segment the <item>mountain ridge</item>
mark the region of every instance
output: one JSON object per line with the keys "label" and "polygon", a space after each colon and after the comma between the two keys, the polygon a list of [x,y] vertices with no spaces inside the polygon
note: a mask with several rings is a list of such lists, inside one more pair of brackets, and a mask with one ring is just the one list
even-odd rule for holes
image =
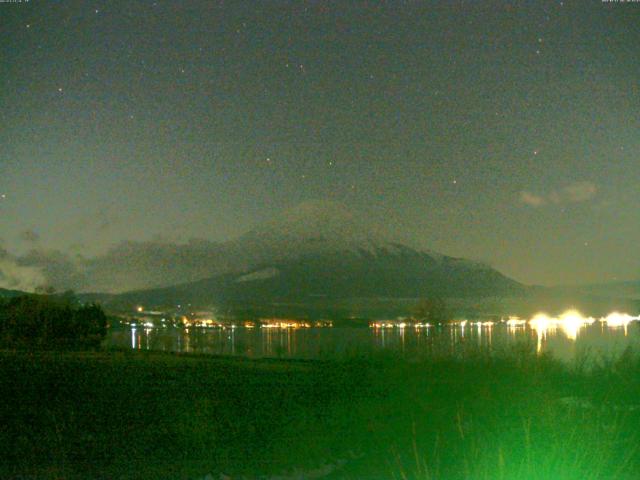
{"label": "mountain ridge", "polygon": [[394,244],[394,249],[383,248],[311,253],[288,259],[259,264],[240,273],[226,273],[197,281],[164,288],[129,292],[116,296],[118,302],[131,305],[138,303],[147,305],[174,304],[214,305],[233,309],[252,304],[266,308],[275,304],[290,303],[313,305],[320,303],[330,306],[353,298],[369,299],[418,298],[433,296],[450,297],[483,297],[499,295],[518,295],[524,292],[525,287],[490,267],[447,256],[436,257],[400,244]]}
{"label": "mountain ridge", "polygon": [[204,278],[163,287],[125,292],[115,296],[115,301],[121,304],[167,305],[190,304],[235,309],[251,305],[267,309],[280,304],[319,305],[330,308],[349,299],[381,299],[418,298],[431,296],[452,297],[483,297],[499,295],[519,295],[525,290],[524,286],[485,264],[441,254],[425,249],[416,249],[389,238],[378,228],[337,202],[304,202],[222,246],[227,264],[233,267]]}

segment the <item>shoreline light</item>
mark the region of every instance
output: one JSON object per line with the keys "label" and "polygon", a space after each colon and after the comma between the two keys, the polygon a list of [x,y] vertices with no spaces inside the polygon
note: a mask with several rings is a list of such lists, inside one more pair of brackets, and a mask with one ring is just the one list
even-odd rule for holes
{"label": "shoreline light", "polygon": [[[557,317],[552,317],[544,313],[535,314],[528,322],[529,327],[537,333],[538,339],[538,351],[540,351],[542,346],[542,341],[546,339],[547,333],[558,329],[562,330],[568,339],[575,341],[581,329],[595,323],[596,319],[592,317],[586,317],[576,309],[570,309],[565,311]],[[612,312],[607,317],[603,317],[598,320],[610,327],[624,327],[625,335],[627,334],[627,327],[630,322],[640,320],[640,316],[632,316],[626,313]],[[512,325],[507,320],[507,325]]]}
{"label": "shoreline light", "polygon": [[632,316],[628,314],[615,311],[607,316],[601,319],[601,321],[611,327],[618,327],[623,326],[625,327],[632,321],[640,320],[640,316]]}
{"label": "shoreline light", "polygon": [[579,311],[571,309],[573,310],[568,310],[561,314],[558,320],[559,325],[569,339],[576,340],[580,329],[585,326],[593,324],[596,320],[591,317],[584,317]]}
{"label": "shoreline light", "polygon": [[511,327],[515,327],[522,326],[526,325],[527,321],[516,316],[510,316],[507,320],[506,322],[507,326]]}

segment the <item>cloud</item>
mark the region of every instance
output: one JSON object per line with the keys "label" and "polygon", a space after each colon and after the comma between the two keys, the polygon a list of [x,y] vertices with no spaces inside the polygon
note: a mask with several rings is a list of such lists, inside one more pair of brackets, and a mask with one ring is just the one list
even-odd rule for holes
{"label": "cloud", "polygon": [[33,230],[24,230],[20,235],[20,239],[25,242],[28,243],[35,243],[39,241],[40,237],[38,233]]}
{"label": "cloud", "polygon": [[43,276],[44,280],[40,286],[52,287],[58,291],[62,291],[70,289],[80,289],[84,285],[85,279],[82,257],[72,257],[62,252],[55,250],[33,249],[27,253],[17,258],[17,263],[23,267],[36,269]]}
{"label": "cloud", "polygon": [[82,231],[87,231],[103,233],[109,230],[115,226],[124,222],[127,220],[128,213],[119,209],[114,205],[106,205],[88,212],[79,218],[78,222],[75,222],[74,227]]}
{"label": "cloud", "polygon": [[[173,242],[161,237],[148,241],[125,241],[118,243],[102,254],[90,257],[77,254],[83,247],[79,245],[65,252],[44,249],[38,244],[33,244],[31,250],[19,256],[6,256],[11,258],[10,268],[6,267],[5,283],[31,290],[37,287],[53,287],[57,292],[71,289],[80,292],[95,292],[116,293],[134,290],[183,284],[223,274],[245,272],[248,268],[286,259],[294,252],[302,253],[333,244],[325,236],[354,239],[355,218],[341,206],[331,203],[317,202],[302,205],[261,228],[256,229],[233,241],[220,243],[204,240],[190,240],[186,242]],[[97,222],[107,228],[109,218],[105,217]]]}
{"label": "cloud", "polygon": [[582,202],[588,200],[592,198],[596,195],[597,191],[597,186],[590,182],[577,182],[567,186],[563,190],[564,196],[571,202]]}
{"label": "cloud", "polygon": [[0,249],[0,288],[3,288],[12,290],[33,291],[37,288],[46,284],[46,280],[41,271],[37,268],[20,265],[17,258],[11,255],[5,250]]}
{"label": "cloud", "polygon": [[538,207],[547,203],[544,198],[526,191],[522,191],[520,194],[520,198],[521,202],[533,207]]}
{"label": "cloud", "polygon": [[127,241],[119,243],[102,255],[90,258],[60,251],[35,248],[20,256],[10,254],[5,250],[0,249],[0,288],[34,291],[37,287],[52,287],[57,291],[71,290],[84,291],[119,292],[130,290],[173,285],[202,279],[221,273],[246,267],[244,263],[239,262],[217,243],[204,240],[191,240],[186,243],[172,243],[160,240],[139,242]]}
{"label": "cloud", "polygon": [[541,195],[532,193],[528,191],[521,191],[519,197],[521,203],[535,208],[543,206],[548,204],[563,205],[571,203],[579,203],[587,201],[596,196],[598,189],[594,183],[586,181],[575,182],[557,190],[553,190]]}

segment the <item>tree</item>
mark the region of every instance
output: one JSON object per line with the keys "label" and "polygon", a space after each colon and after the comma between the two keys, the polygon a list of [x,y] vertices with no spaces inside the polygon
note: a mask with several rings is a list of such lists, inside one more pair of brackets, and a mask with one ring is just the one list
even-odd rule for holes
{"label": "tree", "polygon": [[42,285],[35,288],[35,293],[42,295],[51,295],[55,294],[56,290],[53,286],[46,286]]}
{"label": "tree", "polygon": [[417,305],[415,305],[412,311],[412,314],[414,318],[422,322],[429,323],[441,323],[450,320],[450,313],[449,313],[445,302],[442,298],[434,296],[420,300]]}
{"label": "tree", "polygon": [[13,298],[6,302],[0,304],[0,345],[16,348],[43,349],[57,349],[64,348],[77,349],[98,348],[106,335],[107,325],[107,319],[103,310],[97,305],[80,306],[72,294],[68,292],[60,296],[38,295],[26,295]]}

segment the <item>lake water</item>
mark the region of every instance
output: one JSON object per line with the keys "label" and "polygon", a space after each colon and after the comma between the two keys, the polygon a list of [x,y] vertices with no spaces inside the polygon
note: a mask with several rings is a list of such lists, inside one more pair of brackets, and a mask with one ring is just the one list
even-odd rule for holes
{"label": "lake water", "polygon": [[541,333],[529,325],[511,326],[499,322],[492,325],[446,325],[423,328],[406,327],[380,328],[211,328],[118,328],[110,330],[106,342],[107,346],[122,348],[243,356],[254,358],[266,357],[312,359],[344,358],[355,355],[384,351],[399,353],[408,356],[456,356],[475,351],[507,351],[517,345],[523,344],[540,353],[549,352],[561,360],[570,362],[586,353],[590,358],[611,357],[619,356],[628,346],[640,351],[640,322],[634,321],[625,326],[612,327],[600,322],[582,326],[575,331],[554,328]]}

